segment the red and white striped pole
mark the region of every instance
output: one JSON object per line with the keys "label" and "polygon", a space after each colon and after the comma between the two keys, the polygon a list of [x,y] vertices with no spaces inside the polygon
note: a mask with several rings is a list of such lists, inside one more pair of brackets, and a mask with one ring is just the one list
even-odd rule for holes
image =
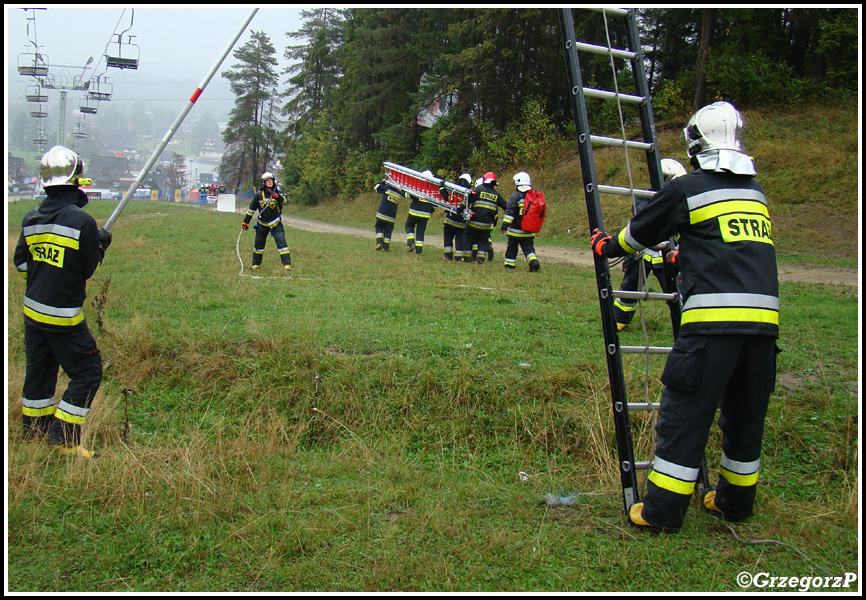
{"label": "red and white striped pole", "polygon": [[109,231],[142,182],[165,148],[210,81],[241,36],[259,9],[255,8],[236,34],[232,41],[191,96],[188,102],[164,136],[158,146],[148,160],[138,176],[127,191],[121,201],[107,221],[103,228]]}

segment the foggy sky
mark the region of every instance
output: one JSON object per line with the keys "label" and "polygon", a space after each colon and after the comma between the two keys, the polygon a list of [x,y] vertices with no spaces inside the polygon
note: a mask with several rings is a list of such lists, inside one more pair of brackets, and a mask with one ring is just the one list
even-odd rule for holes
{"label": "foggy sky", "polygon": [[[255,7],[246,5],[146,5],[135,7],[133,28],[122,37],[125,45],[128,33],[134,35],[132,42],[140,47],[140,65],[138,69],[106,69],[103,55],[114,31],[120,32],[130,26],[131,8],[121,6],[49,5],[48,10],[36,10],[36,39],[42,53],[47,56],[51,72],[57,78],[62,72],[71,78],[82,74],[82,68],[90,56],[95,60],[85,73],[85,78],[105,73],[112,88],[112,102],[131,103],[141,100],[147,105],[179,112],[221,55]],[[36,84],[35,78],[19,75],[17,69],[19,53],[34,52],[27,36],[28,18],[35,12],[7,7],[4,23],[6,44],[6,116],[8,125],[10,102],[23,102],[27,86]],[[261,7],[232,50],[236,50],[251,39],[251,31],[265,31],[275,49],[279,65],[281,90],[286,79],[282,72],[286,65],[283,55],[286,45],[297,42],[286,37],[285,33],[299,30],[302,24],[300,8],[273,5]],[[234,101],[228,82],[219,75],[237,62],[230,52],[192,111],[208,110],[215,114],[230,109]],[[77,108],[84,92],[68,92],[69,105]],[[51,91],[49,104],[56,102],[60,92]],[[117,49],[116,42],[109,45],[109,54]]]}

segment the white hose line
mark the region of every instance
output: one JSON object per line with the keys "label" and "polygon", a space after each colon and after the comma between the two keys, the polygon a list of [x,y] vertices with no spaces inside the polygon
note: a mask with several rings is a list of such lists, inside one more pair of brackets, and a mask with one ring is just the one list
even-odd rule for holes
{"label": "white hose line", "polygon": [[236,243],[236,253],[241,266],[238,275],[242,277],[249,277],[253,279],[291,279],[293,278],[292,274],[287,277],[265,276],[252,275],[244,273],[244,265],[240,254],[239,247],[239,242],[242,234],[244,230],[242,229],[239,233]]}

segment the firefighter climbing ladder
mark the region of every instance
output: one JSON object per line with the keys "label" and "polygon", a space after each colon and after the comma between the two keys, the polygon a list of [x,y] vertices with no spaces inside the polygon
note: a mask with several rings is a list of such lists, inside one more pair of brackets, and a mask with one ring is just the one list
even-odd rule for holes
{"label": "firefighter climbing ladder", "polygon": [[[570,8],[558,9],[568,72],[590,230],[604,229],[600,199],[601,194],[648,198],[661,186],[663,179],[650,97],[634,9],[598,8],[604,23],[605,45],[583,43],[576,40],[574,18]],[[628,403],[622,353],[668,354],[670,347],[636,346],[620,346],[614,315],[614,297],[636,300],[660,300],[669,303],[673,336],[677,338],[680,319],[680,307],[678,294],[616,291],[612,290],[609,266],[606,258],[595,255],[594,260],[609,377],[620,473],[625,512],[640,499],[636,470],[651,468],[651,461],[635,461],[629,411],[658,409],[658,403]],[[599,182],[594,161],[593,144],[623,148],[629,182],[628,187],[604,185]],[[620,119],[621,138],[591,135],[587,107],[587,97],[615,101]],[[613,71],[614,91],[608,91],[584,87],[578,51],[608,57]],[[651,189],[645,190],[634,188],[628,150],[644,151]],[[627,60],[633,77],[635,94],[622,94],[618,88],[615,60]],[[626,137],[623,107],[638,111],[642,140],[630,140]],[[611,46],[611,27],[627,40],[627,49],[618,49]],[[665,271],[669,289],[676,289],[672,268],[667,264]],[[706,469],[702,468],[698,488],[706,485]]]}

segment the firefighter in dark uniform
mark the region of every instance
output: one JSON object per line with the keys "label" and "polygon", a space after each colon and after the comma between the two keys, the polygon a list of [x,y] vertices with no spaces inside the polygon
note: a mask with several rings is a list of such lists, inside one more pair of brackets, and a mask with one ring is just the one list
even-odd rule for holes
{"label": "firefighter in dark uniform", "polygon": [[[459,204],[457,212],[449,212],[445,214],[443,226],[443,233],[444,251],[443,260],[450,261],[452,260],[463,261],[466,254],[464,247],[466,220],[463,213],[464,205]],[[457,180],[457,184],[470,189],[472,185],[472,180],[471,175],[467,173],[462,173]],[[444,199],[453,197],[446,195],[450,193],[444,188],[440,188],[440,193]]]}
{"label": "firefighter in dark uniform", "polygon": [[[50,443],[59,445],[62,455],[91,458],[97,454],[81,446],[82,428],[102,379],[101,354],[83,316],[83,306],[86,295],[86,281],[95,274],[111,241],[111,233],[98,226],[93,218],[82,210],[89,200],[78,185],[89,185],[89,180],[82,179],[83,165],[81,158],[69,148],[54,146],[41,158],[41,172],[47,198],[24,217],[22,229],[14,254],[15,267],[27,280],[23,303],[26,357],[27,361],[22,400],[22,418],[25,438],[33,439],[43,437]],[[60,366],[69,378],[69,385],[58,402],[54,398]]]}
{"label": "firefighter in dark uniform", "polygon": [[[407,194],[411,201],[409,212],[405,225],[407,248],[408,253],[414,252],[419,255],[423,252],[425,234],[427,225],[434,209],[433,205],[425,200],[412,194]],[[426,169],[423,174],[433,178],[433,173]]]}
{"label": "firefighter in dark uniform", "polygon": [[698,477],[705,446],[717,407],[720,411],[719,424],[723,437],[718,485],[702,498],[705,507],[734,522],[752,516],[757,487],[764,422],[771,393],[775,387],[777,340],[779,333],[779,288],[771,224],[765,195],[755,179],[756,172],[741,139],[744,122],[739,112],[727,102],[716,102],[697,111],[684,130],[694,171],[665,184],[613,239],[596,229],[591,245],[595,253],[609,257],[625,256],[679,235],[678,284],[683,304],[680,334],[661,374],[664,387],[657,426],[657,446],[645,498],[630,508],[630,523],[659,531],[677,531],[681,526]]}
{"label": "firefighter in dark uniform", "polygon": [[407,198],[406,194],[391,184],[390,185],[384,177],[374,188],[376,192],[382,194],[380,203],[376,217],[375,227],[376,245],[375,250],[382,250],[389,251],[391,239],[396,220],[399,203],[401,199]]}
{"label": "firefighter in dark uniform", "polygon": [[259,191],[252,199],[241,226],[246,231],[255,212],[259,212],[256,225],[253,227],[256,231],[251,269],[256,270],[261,267],[265,245],[269,234],[273,236],[283,265],[286,272],[291,273],[291,255],[285,237],[284,227],[281,221],[281,214],[285,200],[275,183],[274,175],[269,172],[264,172],[261,177],[263,184]]}
{"label": "firefighter in dark uniform", "polygon": [[483,177],[483,183],[475,188],[469,198],[469,208],[473,213],[467,225],[464,251],[471,251],[471,260],[479,264],[483,264],[491,246],[490,235],[495,225],[499,208],[506,210],[508,201],[494,187],[498,184],[494,172],[487,172]]}
{"label": "firefighter in dark uniform", "polygon": [[[654,275],[660,286],[663,293],[671,293],[677,291],[668,288],[665,272],[665,254],[668,244],[667,240],[655,248],[647,248],[639,255],[629,255],[624,258],[622,265],[623,277],[619,290],[630,291],[638,291],[641,287],[641,279],[646,280],[650,273]],[[618,331],[624,330],[631,323],[639,300],[621,298],[614,298],[614,315]],[[661,159],[661,166],[665,182],[688,173],[678,161],[669,158]],[[635,207],[636,212],[646,205],[648,199],[636,198]]]}
{"label": "firefighter in dark uniform", "polygon": [[532,189],[530,177],[527,172],[518,172],[513,178],[517,190],[510,196],[503,220],[501,233],[507,234],[507,244],[505,254],[505,269],[510,270],[515,270],[518,247],[522,250],[528,263],[530,272],[539,272],[540,264],[535,253],[534,243],[535,233],[521,230],[521,223],[524,212],[524,203],[527,192]]}

